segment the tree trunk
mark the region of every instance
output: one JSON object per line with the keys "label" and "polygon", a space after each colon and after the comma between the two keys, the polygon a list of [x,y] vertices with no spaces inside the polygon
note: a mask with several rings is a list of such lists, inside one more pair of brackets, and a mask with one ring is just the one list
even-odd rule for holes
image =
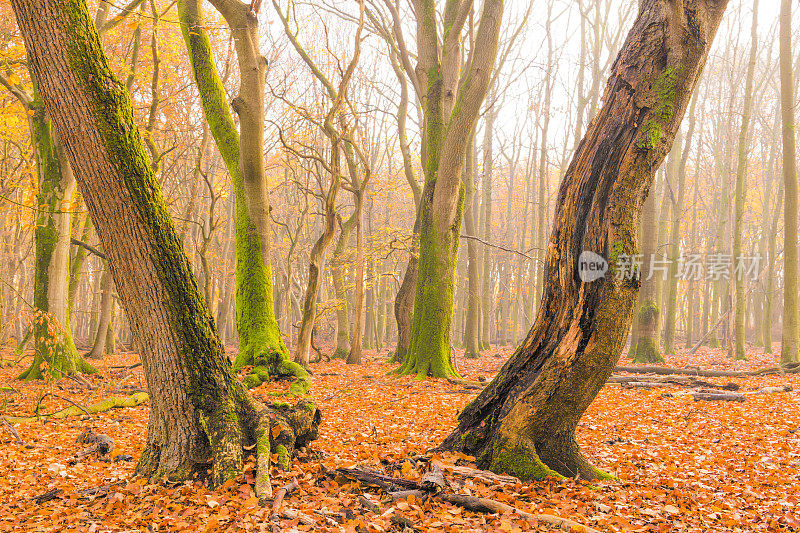
{"label": "tree trunk", "polygon": [[[684,0],[677,2],[642,0],[636,21],[614,64],[600,110],[580,144],[561,184],[545,268],[545,288],[540,312],[525,341],[484,391],[459,414],[459,425],[441,446],[477,456],[480,467],[532,480],[550,475],[579,475],[583,480],[609,476],[592,466],[581,453],[574,437],[578,422],[611,373],[624,346],[639,286],[636,279],[616,275],[622,260],[637,253],[636,232],[642,208],[655,173],[670,148],[701,71],[726,2],[709,0]],[[579,268],[588,250],[609,259],[610,269],[606,276],[592,281],[581,281]]]}
{"label": "tree trunk", "polygon": [[106,265],[101,278],[101,288],[102,294],[100,306],[100,316],[92,349],[86,356],[88,359],[101,359],[105,353],[106,343],[113,310],[113,283],[109,269]]}
{"label": "tree trunk", "polygon": [[[263,149],[266,59],[259,52],[258,16],[251,16],[250,6],[237,0],[215,0],[211,2],[226,20],[233,34],[240,74],[239,94],[228,104],[225,90],[217,72],[209,38],[204,27],[199,0],[181,0],[178,4],[182,30],[207,122],[232,179],[236,205],[236,317],[239,336],[239,351],[234,362],[235,370],[251,364],[255,367],[249,382],[256,385],[272,374],[282,374],[290,361],[274,313],[272,277],[270,259],[270,226],[267,183],[264,164]],[[231,109],[238,115],[241,134],[236,129]]]}
{"label": "tree trunk", "polygon": [[30,128],[38,177],[37,205],[39,209],[34,230],[35,253],[33,302],[35,309],[33,320],[34,358],[29,367],[19,375],[19,379],[30,380],[43,378],[42,364],[46,363],[52,376],[57,379],[63,374],[72,374],[77,372],[94,373],[95,369],[78,355],[71,333],[69,317],[69,260],[71,229],[70,205],[76,184],[72,169],[67,160],[41,99],[37,93],[30,104]]}
{"label": "tree trunk", "polygon": [[[753,93],[753,80],[757,54],[758,40],[757,28],[758,0],[754,0],[751,30],[751,45],[746,77],[744,98],[740,131],[738,142],[738,156],[736,178],[732,257],[736,265],[742,260],[742,238],[744,231],[744,215],[746,196],[746,186],[749,140],[749,125],[752,111]],[[733,323],[734,321],[734,359],[739,360],[746,360],[745,341],[745,274],[737,269],[734,273],[735,297]]]}
{"label": "tree trunk", "polygon": [[303,402],[296,408],[263,409],[235,378],[170,217],[134,118],[131,100],[123,84],[112,74],[84,0],[15,0],[12,4],[31,59],[30,64],[56,130],[79,180],[79,185],[108,259],[111,272],[140,353],[150,396],[150,414],[147,443],[135,471],[140,475],[184,481],[207,474],[211,463],[211,480],[217,485],[242,473],[246,447],[257,452],[257,495],[272,496],[269,475],[271,453],[276,453],[280,464],[288,467],[293,447],[315,437],[320,414],[312,404]]}
{"label": "tree trunk", "polygon": [[[496,110],[493,105],[494,95],[489,95],[489,102],[491,106],[485,113],[484,134],[482,152],[483,150],[482,204],[482,238],[487,243],[492,241],[492,196],[493,174],[493,132]],[[484,244],[482,272],[481,279],[482,283],[481,296],[482,318],[482,336],[486,349],[491,349],[492,339],[491,330],[493,301],[492,296],[492,256],[491,249]]]}
{"label": "tree trunk", "polygon": [[800,309],[797,302],[800,296],[798,273],[799,252],[798,247],[798,184],[795,141],[794,90],[791,49],[791,0],[782,0],[780,15],[780,67],[783,163],[784,193],[784,286],[783,331],[780,363],[798,362],[800,345]]}
{"label": "tree trunk", "polygon": [[[672,214],[669,244],[669,264],[666,295],[666,319],[664,331],[664,353],[675,354],[675,334],[677,318],[678,284],[679,273],[678,269],[681,254],[680,245],[680,231],[686,185],[686,168],[696,121],[695,114],[697,95],[695,95],[689,110],[689,124],[685,143],[679,155],[679,161],[675,178],[677,189],[677,198]],[[679,134],[676,143],[681,138]],[[691,329],[687,325],[687,332]]]}
{"label": "tree trunk", "polygon": [[425,180],[419,211],[420,234],[420,253],[409,349],[404,362],[397,372],[401,374],[415,374],[420,378],[427,376],[442,377],[457,375],[451,360],[451,326],[453,307],[455,263],[457,258],[463,210],[464,190],[462,176],[468,138],[464,133],[472,131],[490,83],[492,69],[496,57],[503,12],[503,0],[486,0],[483,5],[469,66],[462,71],[462,31],[471,3],[456,9],[447,9],[441,18],[446,31],[441,39],[437,23],[436,1],[418,0],[416,7],[419,85],[423,87],[420,95],[424,112],[422,158]]}
{"label": "tree trunk", "polygon": [[363,193],[359,193],[355,199],[355,225],[357,242],[356,247],[355,274],[353,335],[349,353],[345,363],[350,364],[362,364],[362,339],[364,331],[363,319],[364,315],[364,274],[363,225],[362,221],[363,201]]}
{"label": "tree trunk", "polygon": [[355,212],[345,221],[340,223],[340,233],[335,247],[331,264],[331,272],[337,303],[336,313],[337,323],[337,345],[333,357],[347,359],[350,352],[350,328],[348,293],[345,281],[345,253],[347,245],[355,225]]}
{"label": "tree trunk", "polygon": [[664,361],[660,351],[657,328],[658,324],[658,315],[661,311],[657,305],[656,294],[658,288],[656,278],[648,268],[651,257],[656,253],[657,233],[656,194],[649,194],[642,208],[641,219],[642,267],[639,273],[640,279],[640,291],[638,297],[638,306],[635,313],[636,329],[636,342],[631,351],[634,363],[655,363]]}
{"label": "tree trunk", "polygon": [[[467,293],[466,320],[464,334],[465,358],[479,358],[481,349],[480,342],[480,318],[481,314],[480,285],[480,266],[478,262],[478,243],[473,239],[468,239],[467,244]],[[475,195],[475,167],[474,163],[475,135],[471,132],[468,142],[464,173],[465,191],[465,219],[464,224],[466,233],[471,236],[476,236],[473,204]]]}

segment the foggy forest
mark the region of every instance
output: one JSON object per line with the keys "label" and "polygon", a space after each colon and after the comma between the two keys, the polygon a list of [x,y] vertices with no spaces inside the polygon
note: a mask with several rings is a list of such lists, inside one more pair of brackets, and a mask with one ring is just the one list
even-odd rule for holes
{"label": "foggy forest", "polygon": [[800,5],[788,0],[5,0],[0,3],[0,500],[0,531],[173,532],[177,531],[482,532],[731,532],[800,530],[800,259],[796,118],[800,95]]}

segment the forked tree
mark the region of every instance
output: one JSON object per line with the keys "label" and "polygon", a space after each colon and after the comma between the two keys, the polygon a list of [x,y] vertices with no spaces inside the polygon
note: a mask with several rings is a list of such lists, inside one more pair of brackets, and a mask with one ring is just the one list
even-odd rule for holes
{"label": "forked tree", "polygon": [[151,402],[147,442],[135,471],[145,476],[185,480],[210,474],[214,485],[234,477],[242,470],[247,449],[256,451],[258,467],[256,490],[260,496],[271,496],[269,473],[273,451],[282,467],[289,464],[293,447],[315,437],[320,414],[311,402],[303,401],[293,408],[276,406],[267,409],[254,400],[233,374],[211,316],[173,224],[134,118],[132,103],[125,86],[113,75],[84,0],[13,0],[13,8],[47,112],[64,147],[109,262],[111,272],[140,353]]}
{"label": "forked tree", "polygon": [[419,209],[419,260],[409,347],[398,373],[440,377],[457,375],[450,359],[455,267],[457,259],[465,191],[462,176],[468,140],[467,132],[471,132],[488,89],[495,60],[503,12],[503,0],[484,0],[478,27],[465,62],[462,47],[462,33],[474,3],[467,0],[448,0],[440,13],[434,0],[414,0],[413,4],[416,20],[417,62],[415,83],[419,90],[423,111],[422,165],[425,179]]}
{"label": "forked tree", "polygon": [[[558,475],[595,479],[609,476],[592,465],[582,454],[574,438],[578,422],[611,373],[625,344],[639,287],[636,278],[617,276],[618,259],[638,253],[637,226],[655,173],[669,151],[703,67],[728,0],[644,0],[639,3],[639,13],[611,71],[603,99],[603,105],[581,141],[560,186],[553,229],[547,250],[543,299],[535,322],[523,343],[484,391],[459,414],[459,425],[444,441],[441,448],[460,450],[478,457],[479,466],[529,479]],[[582,281],[578,270],[580,254],[586,250],[605,256],[611,265],[605,277],[591,281]]]}
{"label": "forked tree", "polygon": [[[263,152],[265,103],[266,59],[261,55],[257,7],[253,12],[250,5],[237,0],[214,0],[210,3],[218,10],[231,28],[240,73],[239,94],[229,102],[215,63],[210,40],[203,21],[202,4],[199,0],[179,0],[178,8],[181,27],[207,122],[231,177],[236,205],[236,318],[239,337],[239,351],[234,362],[235,370],[250,364],[254,367],[246,382],[253,387],[275,374],[293,375],[297,378],[296,389],[305,393],[309,386],[308,375],[303,368],[291,361],[274,312],[272,275],[270,257],[270,224],[267,181]],[[238,131],[232,113],[237,115],[240,127]]]}

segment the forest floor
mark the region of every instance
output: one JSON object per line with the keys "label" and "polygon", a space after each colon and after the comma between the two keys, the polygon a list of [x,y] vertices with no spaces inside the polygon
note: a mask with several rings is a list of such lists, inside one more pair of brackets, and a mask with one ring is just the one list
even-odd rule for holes
{"label": "forest floor", "polygon": [[[549,525],[527,522],[514,514],[502,515],[471,512],[436,498],[381,503],[383,492],[330,474],[338,467],[362,467],[417,481],[427,468],[423,462],[406,461],[436,446],[454,426],[458,412],[479,391],[441,380],[418,381],[387,375],[394,368],[386,362],[386,353],[366,352],[364,366],[349,366],[338,360],[313,365],[313,394],[323,413],[319,439],[299,454],[290,472],[273,471],[275,488],[297,477],[300,489],[287,496],[282,507],[315,519],[313,526],[286,519],[270,522],[271,508],[259,506],[253,494],[252,470],[215,492],[200,483],[174,485],[135,478],[132,472],[146,439],[148,404],[69,418],[16,423],[15,428],[27,447],[17,444],[10,429],[0,423],[0,531],[323,531],[340,532],[427,531],[431,532],[550,531]],[[681,388],[631,389],[607,385],[581,421],[576,437],[589,459],[619,479],[594,486],[575,480],[554,480],[529,483],[496,483],[473,479],[462,480],[461,492],[504,502],[529,513],[544,513],[567,518],[602,531],[674,531],[699,532],[800,530],[800,375],[739,378],[703,378],[721,384],[736,383],[744,390],[790,384],[794,392],[751,396],[743,403],[693,401],[692,396],[662,397]],[[112,355],[98,365],[100,374],[86,378],[97,388],[92,391],[67,378],[52,382],[21,383],[13,379],[30,359],[0,370],[0,415],[31,415],[43,392],[47,392],[39,411],[46,414],[71,405],[67,399],[86,407],[114,395],[113,390],[144,386],[141,369],[113,368],[138,362],[135,354]],[[698,366],[709,369],[750,370],[775,365],[775,356],[751,351],[748,362],[731,362],[721,350],[702,350],[697,355],[680,354],[667,358],[671,367]],[[113,455],[131,455],[133,460],[107,463],[91,459],[69,465],[81,447],[75,440],[86,427],[110,436],[116,443]],[[476,360],[457,359],[463,376],[469,380],[490,379],[510,354],[510,350],[496,350]],[[446,454],[436,458],[444,464],[471,464],[468,456]],[[256,396],[287,389],[286,382],[259,387]],[[58,498],[46,502],[33,497],[62,488]],[[361,495],[378,506],[367,510]]]}

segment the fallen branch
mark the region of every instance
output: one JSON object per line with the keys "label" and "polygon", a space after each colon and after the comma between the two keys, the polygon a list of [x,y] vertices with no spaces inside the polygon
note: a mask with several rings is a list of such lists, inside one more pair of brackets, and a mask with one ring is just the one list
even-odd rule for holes
{"label": "fallen branch", "polygon": [[30,499],[33,500],[38,504],[57,499],[61,499],[61,495],[64,491],[60,488],[55,488],[43,493],[35,496]]}
{"label": "fallen branch", "polygon": [[476,497],[458,494],[442,494],[438,497],[448,502],[474,512],[485,512],[503,514],[509,514],[513,513],[518,515],[523,519],[530,522],[537,521],[545,523],[551,526],[557,527],[564,531],[571,532],[600,533],[599,531],[590,527],[578,523],[571,520],[547,514],[531,514],[506,504],[485,498]]}
{"label": "fallen branch", "polygon": [[477,390],[482,390],[484,387],[481,383],[473,382],[467,380],[451,378],[450,376],[445,379],[449,382],[448,383],[462,386],[466,389]]}
{"label": "fallen branch", "polygon": [[776,393],[790,392],[794,389],[788,385],[784,385],[782,386],[773,386],[763,387],[757,390],[753,391],[748,391],[743,394],[747,395],[760,395]]}
{"label": "fallen branch", "polygon": [[705,377],[750,377],[760,375],[787,373],[795,373],[800,372],[800,367],[789,367],[785,368],[777,367],[769,367],[753,371],[727,371],[705,370],[697,368],[674,368],[655,366],[616,366],[614,372],[624,372],[634,374],[682,375]]}
{"label": "fallen branch", "polygon": [[444,465],[445,470],[451,471],[455,474],[464,477],[479,479],[486,482],[505,484],[513,484],[520,481],[517,477],[496,474],[490,471],[476,469],[464,466]]}
{"label": "fallen branch", "polygon": [[727,401],[744,402],[745,399],[744,395],[736,393],[703,392],[699,392],[692,394],[694,401]]}
{"label": "fallen branch", "polygon": [[369,485],[376,486],[389,493],[398,491],[393,490],[393,486],[411,490],[426,490],[425,485],[419,482],[389,476],[378,473],[360,469],[352,468],[337,468],[335,472],[349,479],[355,480]]}
{"label": "fallen branch", "polygon": [[290,509],[286,509],[281,512],[280,517],[289,520],[298,520],[298,522],[307,525],[312,526],[316,525],[316,521],[312,518],[298,511]]}
{"label": "fallen branch", "polygon": [[95,390],[97,387],[87,380],[78,374],[69,374],[60,369],[56,367],[52,367],[59,372],[65,377],[90,390]]}
{"label": "fallen branch", "polygon": [[417,501],[422,501],[427,498],[428,494],[426,491],[420,490],[405,490],[401,491],[387,492],[386,497],[382,499],[382,503],[392,503],[399,500],[403,500],[407,499],[412,495]]}
{"label": "fallen branch", "polygon": [[74,406],[63,409],[54,413],[28,417],[12,416],[6,416],[5,419],[12,423],[35,421],[44,418],[54,418],[58,419],[78,415],[83,413],[94,414],[116,408],[133,407],[140,405],[149,400],[149,395],[143,392],[139,392],[127,397],[114,397],[103,400],[84,409]]}
{"label": "fallen branch", "polygon": [[299,488],[298,480],[295,477],[291,482],[279,488],[275,494],[272,509],[272,519],[280,515],[282,503],[287,494],[290,494]]}

